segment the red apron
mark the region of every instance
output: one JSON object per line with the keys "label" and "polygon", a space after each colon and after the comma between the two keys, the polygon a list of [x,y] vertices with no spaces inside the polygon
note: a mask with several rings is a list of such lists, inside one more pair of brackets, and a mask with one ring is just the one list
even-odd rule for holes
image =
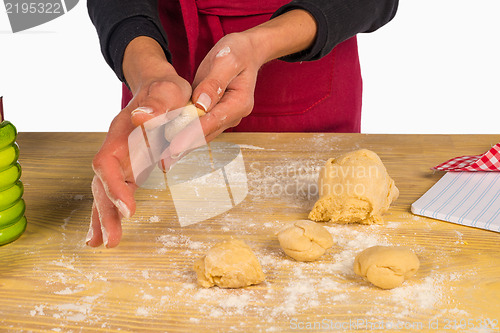
{"label": "red apron", "polygon": [[[252,113],[243,119],[239,125],[229,131],[274,132],[360,132],[362,83],[357,48],[356,36],[334,47],[331,53],[317,61],[290,63],[278,60],[271,61],[263,66],[258,74],[255,92],[255,104]],[[289,1],[282,0],[159,0],[159,8],[160,18],[167,34],[173,64],[180,76],[192,82],[197,69],[206,54],[220,38],[229,33],[242,31],[267,21],[278,8]],[[126,106],[133,96],[124,84],[123,89],[122,107]]]}

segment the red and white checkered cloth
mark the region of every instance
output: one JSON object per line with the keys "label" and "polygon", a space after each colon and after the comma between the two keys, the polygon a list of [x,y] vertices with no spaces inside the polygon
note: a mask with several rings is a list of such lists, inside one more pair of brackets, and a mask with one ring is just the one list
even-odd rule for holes
{"label": "red and white checkered cloth", "polygon": [[489,151],[482,155],[468,156],[464,156],[456,157],[438,165],[432,168],[433,169],[444,171],[500,171],[500,143],[498,143],[489,150]]}

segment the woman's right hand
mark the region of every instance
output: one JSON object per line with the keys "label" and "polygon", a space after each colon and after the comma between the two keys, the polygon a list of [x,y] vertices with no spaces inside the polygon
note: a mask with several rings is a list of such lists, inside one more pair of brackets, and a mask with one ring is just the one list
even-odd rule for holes
{"label": "woman's right hand", "polygon": [[178,75],[175,70],[167,60],[161,47],[153,39],[146,37],[138,37],[132,41],[126,49],[123,64],[124,75],[134,96],[128,105],[113,119],[103,145],[93,159],[93,166],[95,174],[92,184],[92,190],[94,198],[90,228],[85,242],[91,246],[98,246],[103,243],[107,247],[116,247],[121,240],[121,218],[132,216],[135,211],[134,193],[138,186],[135,181],[131,168],[128,144],[128,137],[135,128],[148,120],[167,112],[184,106],[189,102],[192,92],[190,84]]}

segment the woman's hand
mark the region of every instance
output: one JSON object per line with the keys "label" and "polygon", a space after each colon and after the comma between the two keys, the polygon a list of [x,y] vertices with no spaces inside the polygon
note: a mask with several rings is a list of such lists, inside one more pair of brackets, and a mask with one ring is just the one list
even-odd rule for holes
{"label": "woman's hand", "polygon": [[256,55],[254,46],[248,35],[241,33],[233,33],[225,36],[216,44],[206,56],[198,68],[193,84],[193,100],[197,106],[208,112],[201,120],[202,127],[206,136],[207,141],[210,141],[226,129],[238,125],[242,118],[250,114],[254,103],[254,93],[257,73],[263,62]]}
{"label": "woman's hand", "polygon": [[91,246],[98,246],[103,243],[107,247],[116,247],[121,240],[121,218],[133,216],[135,209],[134,193],[138,186],[135,182],[130,163],[128,140],[130,133],[139,125],[169,110],[177,109],[187,104],[191,96],[191,87],[188,82],[178,76],[174,69],[167,61],[160,46],[152,39],[145,37],[140,37],[133,40],[126,49],[123,66],[126,79],[134,95],[128,106],[121,111],[115,118],[112,123],[103,144],[93,161],[93,166],[95,174],[92,184],[92,190],[94,198],[90,228],[85,242]]}
{"label": "woman's hand", "polygon": [[[193,84],[193,92],[192,99],[198,107],[203,109],[208,113],[199,119],[208,143],[225,130],[239,124],[243,117],[249,115],[253,108],[254,102],[254,92],[259,68],[266,62],[283,56],[304,50],[311,46],[315,39],[317,27],[316,22],[310,14],[303,10],[292,10],[258,26],[242,32],[229,34],[220,39],[206,56],[198,68]],[[181,135],[178,140],[174,140],[169,148],[172,155],[177,155],[187,150],[189,141],[186,137]]]}
{"label": "woman's hand", "polygon": [[[103,144],[93,161],[95,175],[92,185],[94,200],[90,228],[85,242],[91,246],[98,246],[103,243],[108,247],[117,246],[121,238],[121,217],[131,217],[135,211],[134,193],[137,188],[131,169],[128,147],[128,136],[135,127],[165,112],[185,106],[191,98],[191,87],[188,82],[178,76],[174,68],[168,62],[161,47],[150,37],[137,37],[130,43],[125,51],[123,63],[123,72],[134,97],[126,108],[121,111],[113,121]],[[237,125],[253,108],[253,97],[258,70],[267,61],[308,48],[314,42],[316,31],[316,23],[310,14],[302,10],[293,10],[252,29],[239,33],[230,34],[221,39],[207,55],[198,69],[193,85],[194,89],[192,99],[200,107],[209,113],[199,119],[207,142],[212,140],[226,129]],[[175,159],[193,147],[192,138],[187,131],[183,131],[169,144],[169,155]]]}

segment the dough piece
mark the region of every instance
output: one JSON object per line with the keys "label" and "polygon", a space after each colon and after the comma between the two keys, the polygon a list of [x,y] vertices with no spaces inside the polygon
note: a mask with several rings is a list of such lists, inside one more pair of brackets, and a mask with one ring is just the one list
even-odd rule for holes
{"label": "dough piece", "polygon": [[197,274],[198,283],[203,287],[208,288],[216,285],[222,288],[239,288],[261,283],[265,278],[260,264],[252,250],[247,244],[240,240],[231,240],[218,243],[211,248],[204,257],[197,260],[194,265],[194,269]]}
{"label": "dough piece", "polygon": [[419,259],[412,251],[405,247],[385,246],[374,246],[363,251],[356,256],[354,263],[354,272],[378,287],[385,289],[391,289],[399,286],[407,279],[414,275],[417,271],[419,267]]}
{"label": "dough piece", "polygon": [[169,122],[165,126],[165,137],[167,141],[171,142],[173,138],[193,120],[206,114],[203,110],[198,108],[193,104],[189,104],[180,112],[178,116]]}
{"label": "dough piece", "polygon": [[301,220],[291,224],[282,229],[278,234],[278,238],[280,245],[286,254],[298,261],[314,261],[324,254],[327,249],[333,246],[333,239],[330,233],[322,226],[314,222],[305,220]]}
{"label": "dough piece", "polygon": [[319,198],[309,215],[309,219],[316,221],[330,221],[338,223],[357,223],[366,224],[383,223],[382,214],[387,211],[391,203],[397,199],[399,192],[394,182],[388,174],[385,167],[377,154],[369,150],[364,149],[351,152],[336,158],[330,158],[320,172],[318,184],[319,190]]}

